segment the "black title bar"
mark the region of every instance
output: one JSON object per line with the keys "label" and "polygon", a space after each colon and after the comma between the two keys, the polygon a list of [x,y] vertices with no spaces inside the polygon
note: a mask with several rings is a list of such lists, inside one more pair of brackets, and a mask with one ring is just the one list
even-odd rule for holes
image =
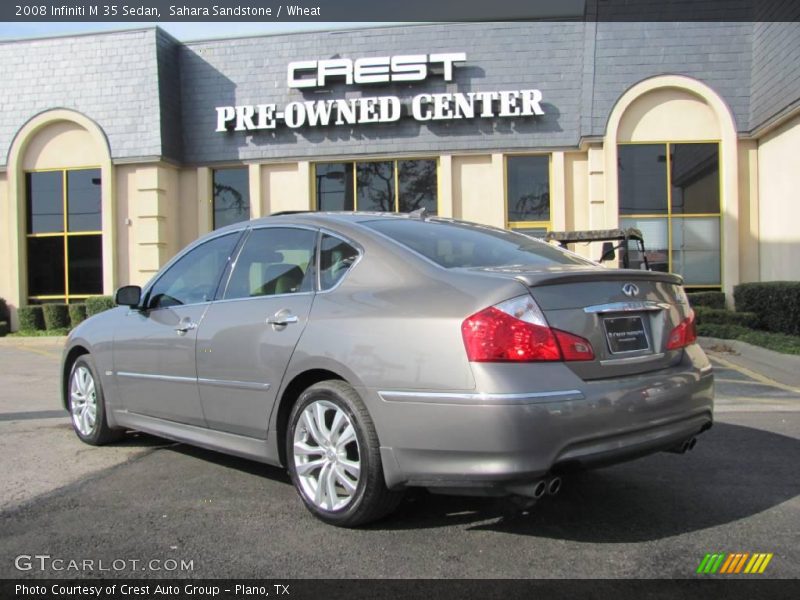
{"label": "black title bar", "polygon": [[461,0],[319,0],[288,2],[276,0],[12,0],[0,3],[0,17],[6,22],[53,22],[76,21],[101,22],[174,22],[185,21],[208,22],[429,22],[541,20],[639,21],[800,21],[800,3],[786,0]]}
{"label": "black title bar", "polygon": [[411,600],[419,598],[486,600],[585,599],[612,598],[616,600],[634,599],[671,600],[682,598],[715,598],[756,600],[765,599],[776,600],[800,597],[800,580],[772,580],[757,578],[732,578],[710,577],[684,580],[388,580],[357,580],[349,579],[305,580],[290,579],[236,580],[217,579],[179,580],[138,579],[130,580],[101,579],[21,580],[0,580],[0,598],[7,600],[261,600],[269,599],[294,600],[375,600],[399,598]]}

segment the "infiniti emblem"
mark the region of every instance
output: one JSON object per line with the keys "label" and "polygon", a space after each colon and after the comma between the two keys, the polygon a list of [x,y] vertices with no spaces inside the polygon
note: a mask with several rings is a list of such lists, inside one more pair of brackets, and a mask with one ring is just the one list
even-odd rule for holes
{"label": "infiniti emblem", "polygon": [[637,296],[639,293],[639,287],[632,283],[627,283],[622,286],[622,290],[625,295],[631,297]]}

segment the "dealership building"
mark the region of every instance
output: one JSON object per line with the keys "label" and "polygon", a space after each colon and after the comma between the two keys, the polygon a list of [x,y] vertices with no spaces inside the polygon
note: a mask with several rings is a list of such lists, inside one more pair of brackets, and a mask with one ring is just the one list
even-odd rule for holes
{"label": "dealership building", "polygon": [[[75,302],[129,283],[143,284],[180,249],[200,235],[233,222],[289,210],[372,210],[409,212],[423,207],[439,215],[544,235],[547,231],[637,227],[643,232],[652,268],[682,273],[689,288],[730,291],[740,282],[800,279],[800,23],[788,21],[682,22],[585,21],[427,24],[214,40],[181,43],[158,28],[0,43],[0,294],[12,308],[43,302]],[[578,244],[577,252],[598,259],[600,247]]]}

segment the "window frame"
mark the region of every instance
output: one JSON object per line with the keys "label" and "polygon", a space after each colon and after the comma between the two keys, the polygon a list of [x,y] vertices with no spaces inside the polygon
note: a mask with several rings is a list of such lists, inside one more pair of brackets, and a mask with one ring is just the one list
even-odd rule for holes
{"label": "window frame", "polygon": [[[102,229],[103,207],[102,199],[103,181],[103,170],[101,165],[89,165],[78,167],[63,167],[23,170],[25,185],[25,265],[26,299],[29,305],[33,301],[42,304],[54,301],[69,304],[73,301],[86,299],[103,295],[103,290],[94,294],[70,294],[69,277],[70,264],[69,259],[69,238],[85,236],[99,236],[101,243],[101,281],[105,284],[105,275],[103,266],[102,245],[104,233]],[[53,173],[60,172],[62,177],[61,181],[62,191],[62,232],[28,233],[27,228],[29,224],[27,220],[30,198],[30,191],[27,176],[39,173]],[[101,181],[100,185],[101,201],[101,230],[69,232],[68,172],[95,170],[100,173]],[[30,279],[29,275],[30,263],[27,239],[62,238],[63,244],[64,272],[64,294],[30,294]]]}
{"label": "window frame", "polygon": [[400,193],[399,176],[399,163],[406,161],[434,161],[436,169],[436,213],[439,214],[441,209],[441,162],[439,156],[402,156],[398,157],[373,157],[366,159],[334,160],[317,160],[313,162],[310,170],[313,211],[320,212],[319,200],[317,196],[316,170],[318,164],[352,164],[353,178],[353,211],[359,211],[358,186],[358,164],[389,162],[393,164],[393,208],[391,212],[399,214],[409,214],[399,212]]}
{"label": "window frame", "polygon": [[[518,231],[533,228],[544,228],[546,233],[552,232],[553,212],[553,196],[552,192],[553,182],[553,152],[526,152],[524,153],[510,153],[504,154],[503,165],[503,185],[504,207],[504,218],[505,228],[511,230],[527,235],[524,231]],[[549,204],[548,211],[550,216],[549,220],[529,221],[511,221],[509,218],[509,197],[508,162],[509,158],[524,157],[538,157],[545,156],[548,158],[548,184]]]}
{"label": "window frame", "polygon": [[156,285],[172,268],[179,261],[193,251],[219,238],[229,235],[238,235],[228,258],[226,266],[219,273],[215,292],[212,298],[208,301],[177,305],[181,308],[210,303],[218,300],[222,281],[227,281],[236,258],[241,250],[242,244],[246,236],[242,235],[249,230],[244,228],[239,230],[227,231],[220,230],[218,234],[207,237],[191,245],[180,252],[164,265],[157,275],[146,285],[141,294],[142,299],[141,306],[143,311],[148,312],[161,310],[174,309],[176,306],[150,307],[150,296],[153,289]]}
{"label": "window frame", "polygon": [[[624,219],[665,219],[667,223],[667,246],[668,272],[673,273],[673,220],[677,219],[710,218],[716,218],[719,226],[720,248],[720,263],[719,267],[720,279],[720,284],[696,284],[685,282],[685,287],[689,289],[714,290],[724,289],[724,272],[723,267],[725,263],[724,250],[725,246],[724,231],[722,220],[723,175],[722,154],[722,140],[702,140],[680,141],[649,140],[647,141],[625,142],[618,142],[616,146],[657,145],[664,145],[666,152],[666,164],[667,210],[666,214],[641,213],[621,214],[617,206],[617,213],[618,222]],[[719,211],[715,213],[683,213],[673,214],[672,207],[672,156],[671,147],[675,145],[687,145],[690,144],[715,144],[717,148],[718,194]]]}
{"label": "window frame", "polygon": [[[319,228],[317,236],[315,266],[316,271],[315,286],[314,292],[318,294],[324,294],[329,293],[337,289],[359,263],[364,255],[364,250],[362,245],[343,235],[325,228]],[[339,239],[354,248],[357,252],[357,256],[345,273],[331,288],[322,289],[321,274],[322,239],[325,235]]]}
{"label": "window frame", "polygon": [[[213,300],[214,303],[247,301],[252,300],[260,300],[270,298],[293,297],[302,296],[316,293],[319,289],[318,282],[320,231],[318,227],[300,224],[266,224],[253,227],[249,226],[242,230],[242,235],[232,253],[227,266],[223,273]],[[267,229],[299,229],[314,232],[314,245],[308,267],[314,270],[311,277],[311,290],[307,291],[278,294],[230,298],[224,298],[229,286],[241,254],[254,231]]]}

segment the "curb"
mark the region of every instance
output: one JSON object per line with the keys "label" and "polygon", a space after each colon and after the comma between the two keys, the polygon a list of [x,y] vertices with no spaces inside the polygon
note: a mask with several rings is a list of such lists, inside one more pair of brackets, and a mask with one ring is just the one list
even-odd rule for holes
{"label": "curb", "polygon": [[725,359],[734,364],[763,375],[785,386],[800,388],[800,356],[784,354],[756,346],[737,340],[732,340],[704,337],[699,337],[698,341],[702,348],[712,353],[723,355]]}
{"label": "curb", "polygon": [[0,338],[0,347],[17,346],[60,347],[58,348],[63,348],[67,340],[67,336],[43,336],[39,337],[4,337]]}

